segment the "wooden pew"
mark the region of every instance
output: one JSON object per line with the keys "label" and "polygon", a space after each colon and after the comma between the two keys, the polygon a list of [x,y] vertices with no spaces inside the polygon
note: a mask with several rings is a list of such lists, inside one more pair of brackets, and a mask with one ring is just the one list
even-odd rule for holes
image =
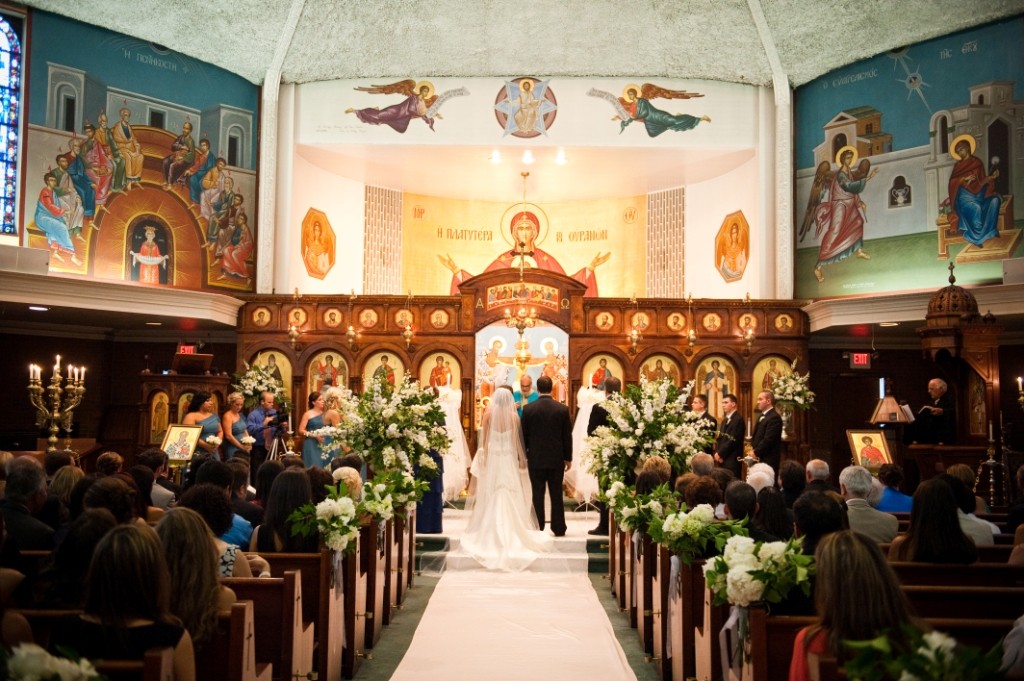
{"label": "wooden pew", "polygon": [[609,567],[608,578],[612,595],[616,597],[616,601],[621,609],[622,604],[619,600],[619,555],[620,533],[614,518],[614,514],[609,512],[609,536],[608,549]]}
{"label": "wooden pew", "polygon": [[[303,622],[314,622],[314,638],[315,642],[314,669],[321,680],[336,681],[342,677],[344,639],[356,635],[355,627],[345,628],[345,638],[342,633],[345,623],[345,600],[358,598],[361,594],[343,590],[343,571],[336,575],[332,563],[333,555],[331,551],[324,549],[317,553],[260,553],[270,563],[272,577],[282,577],[285,571],[295,570],[300,572],[303,617]],[[361,635],[350,650],[364,654]]]}
{"label": "wooden pew", "polygon": [[26,618],[32,630],[34,642],[44,648],[49,648],[52,629],[63,621],[72,617],[76,617],[83,612],[79,609],[12,609]]}
{"label": "wooden pew", "polygon": [[656,556],[652,586],[653,599],[652,608],[652,628],[653,644],[652,659],[656,665],[658,672],[658,678],[662,681],[671,681],[672,675],[671,645],[668,638],[670,617],[669,596],[672,591],[671,572],[671,552],[665,547],[655,543]]}
{"label": "wooden pew", "polygon": [[636,616],[635,625],[631,620],[631,625],[636,626],[640,640],[641,647],[647,656],[652,656],[654,652],[653,614],[655,610],[661,611],[661,606],[655,601],[654,588],[654,576],[657,563],[657,546],[647,533],[642,533],[634,554],[635,594],[635,606]]}
{"label": "wooden pew", "polygon": [[406,523],[406,534],[404,544],[404,564],[403,562],[405,580],[404,587],[400,595],[400,602],[404,602],[408,589],[412,588],[414,584],[416,561],[415,551],[416,541],[416,509],[415,505],[411,505],[408,510],[408,515]]}
{"label": "wooden pew", "polygon": [[[771,616],[765,607],[752,607],[749,612],[750,640],[750,657],[743,670],[742,677],[745,681],[771,681],[788,678],[789,669],[794,641],[798,632],[816,621],[814,617]],[[951,635],[961,644],[979,647],[983,650],[988,650],[1001,640],[1012,628],[1015,619],[981,619],[941,617],[937,618],[924,618],[925,622],[934,629]]]}
{"label": "wooden pew", "polygon": [[[691,595],[693,607],[700,607],[701,617],[693,614],[694,621],[697,625],[692,637],[694,646],[692,658],[696,677],[702,679],[706,678],[717,679],[722,678],[722,674],[719,633],[728,617],[729,605],[713,605],[713,596],[705,584],[702,563],[695,562],[692,569],[694,573],[686,578],[690,583],[689,590],[694,591],[700,588],[700,601],[697,600],[697,592]],[[684,637],[684,652],[688,643]],[[680,679],[690,678],[690,676],[684,676]]]}
{"label": "wooden pew", "polygon": [[996,563],[978,563],[967,566],[926,563],[900,562],[889,562],[902,585],[910,585],[988,586],[993,587],[1024,587],[1024,568]]}
{"label": "wooden pew", "polygon": [[1024,587],[995,588],[991,587],[919,585],[903,585],[902,589],[918,616],[926,618],[940,618],[954,615],[958,619],[1015,619],[1024,613]]}
{"label": "wooden pew", "polygon": [[365,613],[365,631],[364,638],[366,648],[372,648],[378,641],[382,632],[385,589],[385,573],[389,548],[386,542],[386,527],[374,520],[361,532],[360,539],[361,569],[366,579],[366,601],[363,608]]}
{"label": "wooden pew", "polygon": [[212,679],[219,681],[271,681],[273,671],[269,664],[256,663],[253,606],[251,601],[233,603],[229,611],[220,614],[218,630],[195,656],[197,678]]}
{"label": "wooden pew", "polygon": [[637,573],[638,563],[637,550],[632,538],[633,532],[623,532],[623,550],[622,555],[627,568],[625,577],[624,596],[624,610],[627,614],[630,626],[636,629],[638,625],[637,612]]}
{"label": "wooden pew", "polygon": [[173,648],[166,647],[149,649],[141,660],[126,661],[122,660],[94,660],[93,664],[96,670],[110,681],[173,681],[174,676],[173,663]]}
{"label": "wooden pew", "polygon": [[395,516],[391,547],[392,555],[390,571],[387,576],[391,599],[390,603],[392,608],[400,607],[406,597],[408,587],[411,583],[411,571],[415,563],[415,542],[413,538],[415,530],[415,512],[410,508],[407,519]]}
{"label": "wooden pew", "polygon": [[394,517],[386,522],[385,531],[385,542],[386,546],[383,590],[384,590],[381,616],[383,625],[389,625],[393,617],[393,610],[400,607],[396,601],[395,586],[394,581],[398,567],[398,544],[396,538],[396,529],[397,517]]}
{"label": "wooden pew", "polygon": [[256,659],[258,663],[268,663],[272,665],[275,679],[286,681],[305,677],[313,668],[314,628],[312,622],[303,624],[301,572],[288,570],[279,578],[226,578],[221,580],[222,584],[232,589],[240,601],[252,601],[254,609]]}
{"label": "wooden pew", "polygon": [[[1013,548],[1012,544],[998,543],[991,546],[977,546],[978,563],[1007,563]],[[888,554],[889,544],[880,544],[879,547],[884,555]],[[1004,535],[996,535],[997,539]]]}

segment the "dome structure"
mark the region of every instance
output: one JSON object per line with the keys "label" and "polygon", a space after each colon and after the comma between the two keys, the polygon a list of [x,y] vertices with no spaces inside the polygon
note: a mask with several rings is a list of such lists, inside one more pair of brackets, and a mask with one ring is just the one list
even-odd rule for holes
{"label": "dome structure", "polygon": [[957,285],[954,273],[954,264],[950,263],[949,285],[938,290],[930,299],[926,316],[926,320],[928,328],[943,327],[955,327],[976,320],[980,314],[977,302],[974,296],[969,290]]}

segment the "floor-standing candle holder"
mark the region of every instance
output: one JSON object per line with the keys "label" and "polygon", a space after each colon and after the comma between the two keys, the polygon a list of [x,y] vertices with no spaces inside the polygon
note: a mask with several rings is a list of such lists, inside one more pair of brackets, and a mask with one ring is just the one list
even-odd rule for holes
{"label": "floor-standing candle holder", "polygon": [[66,433],[65,448],[69,448],[74,409],[80,404],[85,391],[84,383],[85,367],[67,366],[68,375],[66,379],[61,375],[60,356],[58,354],[48,386],[44,386],[41,380],[41,366],[33,364],[29,366],[30,380],[28,391],[31,404],[37,409],[36,426],[40,428],[47,426],[49,431],[47,452],[57,450],[58,432],[62,427]]}

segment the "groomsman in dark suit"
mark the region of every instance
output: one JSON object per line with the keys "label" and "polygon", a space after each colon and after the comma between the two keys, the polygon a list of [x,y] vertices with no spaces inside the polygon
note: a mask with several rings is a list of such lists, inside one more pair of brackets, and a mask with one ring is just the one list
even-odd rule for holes
{"label": "groomsman in dark suit", "polygon": [[551,502],[551,516],[550,527],[556,537],[564,536],[567,528],[565,517],[562,489],[564,474],[572,465],[572,443],[571,424],[568,408],[553,399],[550,394],[553,386],[551,377],[541,375],[536,384],[539,398],[523,408],[522,427],[534,507],[539,529],[543,530],[545,523],[545,490],[549,494]]}
{"label": "groomsman in dark suit", "polygon": [[738,410],[737,397],[730,393],[722,397],[723,418],[715,445],[714,457],[716,464],[731,471],[739,479],[742,465],[740,459],[743,455],[744,441],[746,434],[746,425]]}
{"label": "groomsman in dark suit", "polygon": [[[713,437],[717,429],[718,423],[714,416],[707,412],[707,396],[700,394],[693,396],[691,403],[691,409],[693,413],[697,415],[704,429]],[[713,443],[707,446],[703,451],[710,454],[713,450]]]}
{"label": "groomsman in dark suit", "polygon": [[763,391],[758,394],[757,401],[757,408],[761,415],[755,425],[751,443],[756,456],[760,461],[771,465],[777,473],[781,456],[781,444],[782,420],[781,416],[774,408],[774,397],[771,392]]}
{"label": "groomsman in dark suit", "polygon": [[[596,404],[592,408],[588,422],[587,429],[588,436],[593,434],[598,427],[608,425],[608,413],[601,404]],[[599,517],[599,525],[587,533],[591,535],[607,536],[609,532],[609,518],[607,505],[600,501],[594,501]],[[608,377],[605,382],[605,389],[606,397],[621,391],[621,380],[615,377]]]}

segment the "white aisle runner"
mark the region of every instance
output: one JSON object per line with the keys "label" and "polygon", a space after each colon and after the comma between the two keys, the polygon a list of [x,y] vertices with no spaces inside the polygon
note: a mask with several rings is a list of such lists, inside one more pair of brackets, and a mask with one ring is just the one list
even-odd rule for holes
{"label": "white aisle runner", "polygon": [[446,572],[437,584],[409,648],[391,681],[435,681],[439,679],[485,679],[499,681],[562,681],[566,679],[600,679],[604,681],[636,681],[636,677],[629,666],[605,612],[586,574],[533,572],[503,573],[478,570]]}

